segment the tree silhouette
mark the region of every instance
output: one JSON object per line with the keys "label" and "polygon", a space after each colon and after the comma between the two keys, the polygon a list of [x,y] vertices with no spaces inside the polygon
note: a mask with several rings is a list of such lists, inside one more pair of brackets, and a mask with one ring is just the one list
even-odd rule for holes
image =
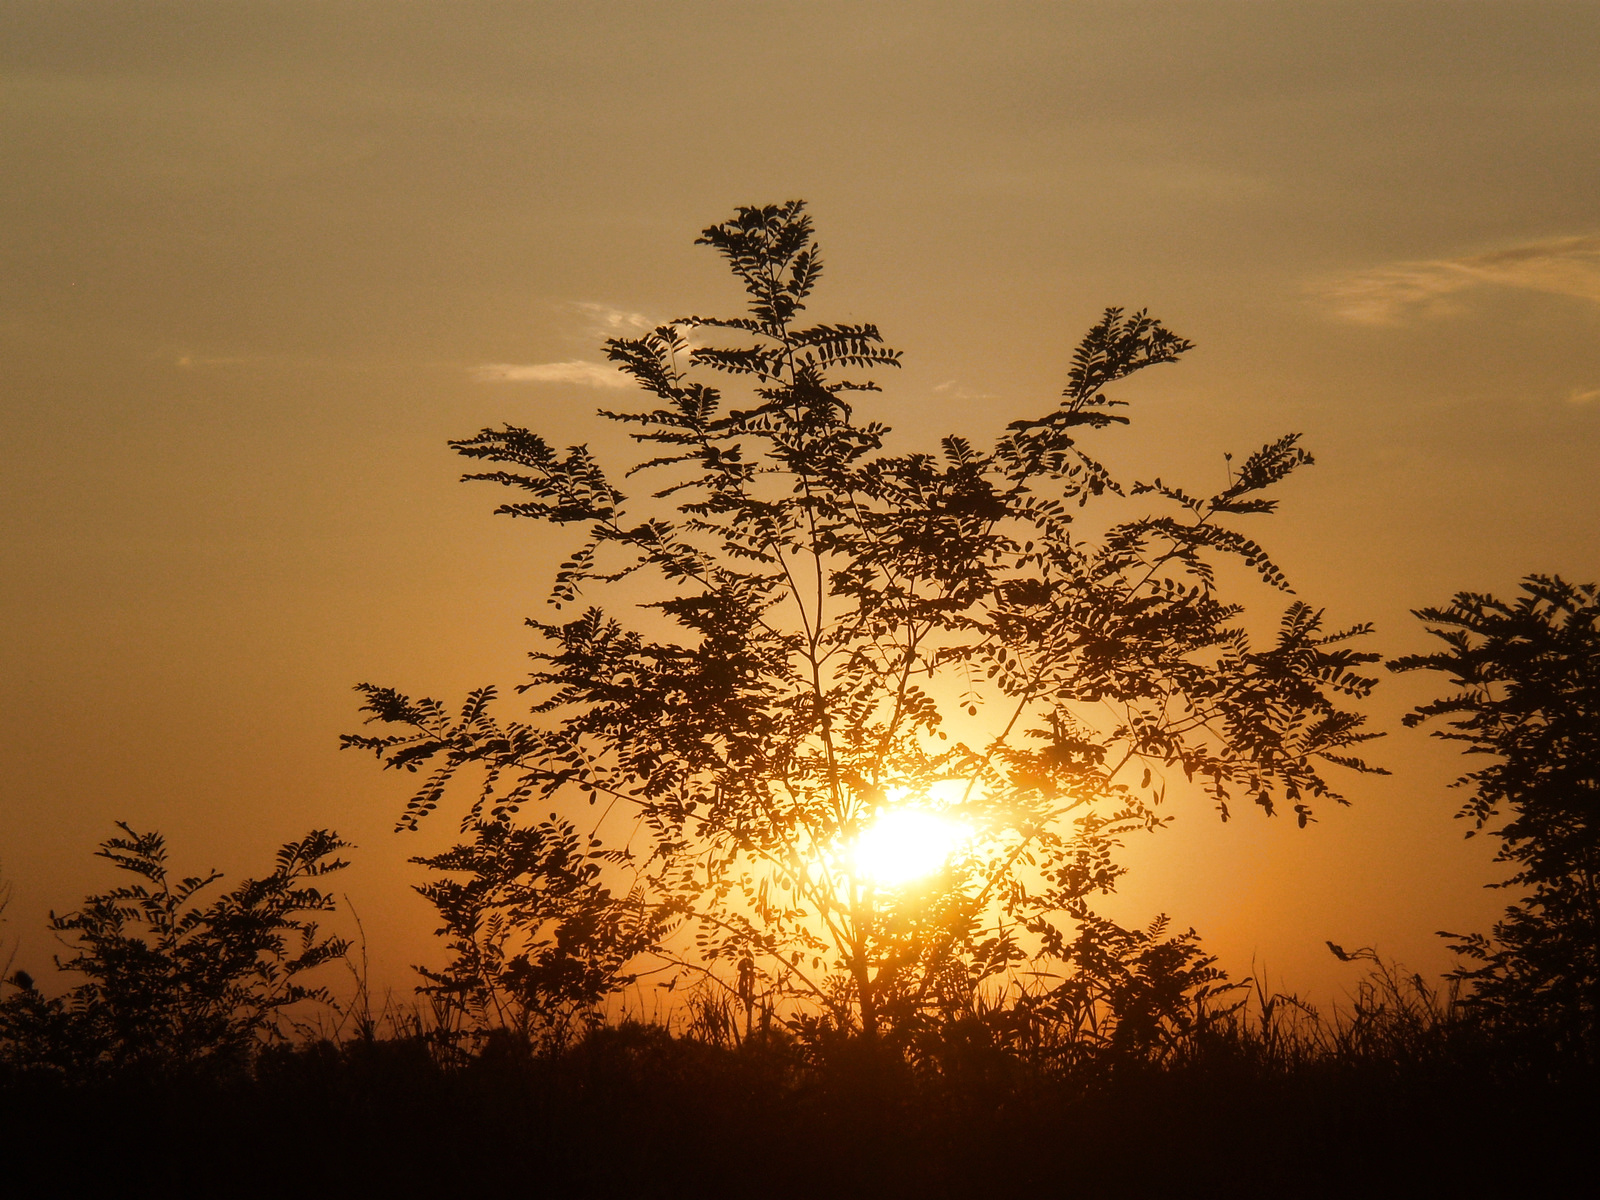
{"label": "tree silhouette", "polygon": [[57,966],[86,978],[62,997],[47,998],[22,971],[7,980],[15,990],[0,1006],[0,1060],[15,1066],[56,1069],[72,1075],[142,1065],[162,1068],[243,1065],[261,1041],[284,1037],[284,1010],[304,1000],[328,1001],[327,991],[304,983],[303,974],[347,952],[346,940],[322,935],[307,914],[333,910],[333,899],[310,882],[348,865],[335,856],[349,846],[332,833],[317,830],[280,848],[271,874],[248,880],[205,906],[196,899],[222,876],[217,872],[174,879],[168,872],[164,840],[159,833],[140,834],[119,822],[124,835],[107,839],[97,853],[138,881],[86,898],[81,909],[63,916],[51,915],[50,926],[74,952]]}
{"label": "tree silhouette", "polygon": [[[805,324],[801,318],[823,266],[802,202],[747,209],[702,233],[746,291],[744,316],[683,318],[605,348],[648,397],[645,408],[600,414],[629,428],[646,455],[628,473],[653,480],[645,497],[626,497],[584,445],[560,451],[526,428],[488,429],[452,445],[515,495],[496,511],[581,531],[551,590],[557,610],[600,588],[636,605],[633,627],[596,606],[559,620],[535,620],[530,719],[501,720],[488,687],[459,709],[362,684],[369,718],[390,728],[344,739],[396,768],[427,773],[399,822],[414,830],[467,771],[482,772],[462,825],[473,840],[427,865],[453,871],[502,844],[530,806],[550,813],[541,838],[564,848],[553,866],[534,855],[524,882],[587,880],[581,916],[508,900],[456,926],[455,977],[480,980],[485,961],[534,981],[559,945],[589,956],[588,995],[639,985],[719,987],[745,1018],[776,1013],[812,1036],[847,1030],[902,1035],[978,1016],[1015,1030],[1063,1029],[1110,1041],[1121,1021],[1150,1041],[1221,984],[1192,937],[1122,930],[1089,907],[1122,873],[1112,856],[1124,835],[1165,823],[1159,808],[1170,780],[1192,781],[1226,817],[1237,803],[1290,808],[1304,827],[1317,799],[1340,800],[1323,775],[1328,763],[1370,771],[1351,748],[1371,736],[1339,702],[1374,686],[1357,669],[1377,658],[1344,644],[1367,627],[1327,633],[1316,608],[1291,602],[1266,646],[1254,646],[1218,575],[1231,562],[1287,593],[1286,577],[1235,523],[1273,511],[1269,490],[1311,457],[1290,434],[1246,457],[1223,492],[1205,498],[1159,480],[1119,483],[1087,445],[1129,419],[1105,390],[1142,369],[1175,361],[1190,345],[1145,313],[1109,308],[1075,351],[1059,404],[1011,423],[988,450],[954,434],[927,451],[890,450],[890,430],[855,407],[879,387],[861,374],[899,365],[873,324]],[[946,838],[916,877],[885,876],[862,858],[873,837],[913,841],[932,829]],[[629,953],[602,955],[559,932],[576,918]],[[484,951],[511,923],[543,949]],[[542,1003],[538,986],[510,989],[529,1007]]]}
{"label": "tree silhouette", "polygon": [[591,1024],[600,1001],[615,988],[626,962],[651,945],[652,923],[639,904],[619,903],[602,881],[596,854],[585,852],[572,825],[553,819],[533,827],[516,828],[506,821],[477,821],[470,827],[474,838],[441,854],[411,860],[444,875],[416,889],[438,911],[452,960],[442,972],[418,967],[426,982],[419,990],[434,1001],[439,1022],[435,1037],[452,1049],[461,1035],[483,1027],[511,1029],[539,1047],[560,1048],[572,1033]]}
{"label": "tree silhouette", "polygon": [[1456,691],[1407,715],[1411,727],[1431,718],[1448,718],[1434,736],[1466,743],[1466,753],[1493,757],[1492,764],[1463,775],[1455,784],[1473,791],[1458,815],[1473,821],[1468,837],[1485,828],[1502,843],[1495,861],[1513,864],[1515,872],[1500,887],[1528,889],[1487,936],[1450,934],[1455,950],[1480,965],[1458,969],[1456,977],[1472,985],[1468,1001],[1497,1018],[1550,1025],[1567,1049],[1594,1057],[1597,1015],[1600,1011],[1600,603],[1595,585],[1573,585],[1560,578],[1534,575],[1525,579],[1514,602],[1469,592],[1458,593],[1448,606],[1416,612],[1447,649],[1404,657],[1389,665],[1396,671],[1431,670],[1446,673]]}

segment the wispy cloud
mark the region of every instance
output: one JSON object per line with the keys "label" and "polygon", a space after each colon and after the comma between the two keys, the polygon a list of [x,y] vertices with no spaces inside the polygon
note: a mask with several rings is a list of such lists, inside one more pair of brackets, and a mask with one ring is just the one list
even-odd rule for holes
{"label": "wispy cloud", "polygon": [[630,387],[630,379],[608,364],[579,360],[571,360],[562,362],[535,364],[514,364],[498,363],[481,365],[473,370],[473,377],[480,382],[516,382],[564,384],[598,388],[617,389]]}
{"label": "wispy cloud", "polygon": [[1568,395],[1568,402],[1574,405],[1586,405],[1600,400],[1600,388],[1592,389],[1575,389]]}
{"label": "wispy cloud", "polygon": [[266,356],[201,356],[185,353],[174,359],[174,365],[183,369],[199,367],[233,366],[246,365],[270,361]]}
{"label": "wispy cloud", "polygon": [[1454,259],[1401,262],[1325,281],[1313,288],[1339,317],[1365,324],[1397,324],[1414,317],[1440,316],[1461,310],[1458,294],[1479,285],[1503,286],[1576,297],[1600,303],[1600,234],[1530,243],[1493,252]]}
{"label": "wispy cloud", "polygon": [[571,307],[589,319],[591,336],[614,337],[640,333],[653,329],[659,322],[653,321],[644,314],[621,309],[603,303],[593,302],[576,302]]}
{"label": "wispy cloud", "polygon": [[950,380],[932,387],[933,392],[950,399],[961,401],[974,401],[996,399],[996,394],[968,391],[955,380]]}
{"label": "wispy cloud", "polygon": [[[609,364],[587,360],[573,359],[556,362],[526,364],[506,363],[487,363],[472,369],[472,376],[480,382],[508,382],[570,385],[606,389],[622,389],[632,385],[632,381]],[[599,302],[572,302],[561,305],[561,309],[579,314],[585,319],[584,341],[634,336],[652,329],[658,324],[645,315]]]}

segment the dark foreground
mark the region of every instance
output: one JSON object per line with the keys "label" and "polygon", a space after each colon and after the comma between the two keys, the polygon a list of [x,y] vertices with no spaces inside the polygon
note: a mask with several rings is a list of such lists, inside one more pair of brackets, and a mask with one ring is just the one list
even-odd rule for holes
{"label": "dark foreground", "polygon": [[1308,1062],[1289,1070],[1225,1048],[1188,1064],[1046,1074],[1010,1058],[953,1055],[931,1074],[844,1049],[829,1064],[804,1066],[777,1044],[720,1049],[633,1026],[600,1031],[559,1057],[536,1057],[507,1040],[452,1070],[441,1069],[421,1040],[370,1040],[271,1051],[248,1074],[147,1072],[74,1085],[29,1073],[0,1080],[4,1170],[18,1197],[46,1192],[185,1195],[937,1197],[1001,1192],[1026,1196],[1368,1196],[1581,1195],[1598,1173],[1594,1072],[1461,1053],[1404,1063]]}

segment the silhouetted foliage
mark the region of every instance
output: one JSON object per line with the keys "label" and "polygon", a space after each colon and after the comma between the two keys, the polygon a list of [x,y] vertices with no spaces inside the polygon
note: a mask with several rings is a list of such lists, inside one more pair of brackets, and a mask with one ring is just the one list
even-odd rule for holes
{"label": "silhouetted foliage", "polygon": [[[908,1064],[869,1054],[859,1037],[825,1059],[802,1055],[780,1032],[716,1046],[629,1021],[591,1029],[553,1053],[509,1035],[484,1039],[473,1054],[442,1060],[416,1036],[274,1045],[257,1055],[252,1075],[115,1076],[67,1088],[40,1073],[0,1073],[0,1127],[6,1131],[7,1181],[25,1192],[28,1179],[62,1178],[115,1193],[281,1195],[287,1176],[336,1195],[458,1194],[691,1197],[740,1189],[778,1198],[828,1194],[843,1197],[967,1197],[1002,1187],[1022,1194],[1152,1196],[1560,1195],[1591,1168],[1592,1072],[1561,1080],[1496,1058],[1480,1027],[1393,968],[1376,964],[1351,1010],[1327,1017],[1292,997],[1271,995],[1175,1042],[1160,1066],[1095,1060],[1062,1071],[1053,1056],[995,1051],[964,1022],[945,1031],[939,1061]],[[1461,1127],[1493,1110],[1495,1142],[1516,1146],[1517,1154],[1462,1152]]]}
{"label": "silhouetted foliage", "polygon": [[[452,445],[491,469],[469,475],[515,493],[497,512],[577,528],[579,544],[557,573],[550,599],[558,610],[601,586],[645,609],[635,630],[597,606],[564,620],[536,620],[531,720],[501,720],[485,687],[459,710],[366,684],[364,710],[389,730],[344,739],[398,769],[427,772],[399,823],[414,830],[470,767],[483,778],[462,822],[475,841],[428,866],[478,872],[506,846],[525,806],[557,807],[544,838],[572,846],[543,884],[537,848],[525,875],[541,903],[495,910],[540,946],[517,1003],[569,1005],[553,956],[573,954],[587,1000],[642,980],[718,988],[745,1020],[776,1013],[812,1040],[854,1030],[899,1037],[978,1020],[1002,1037],[1050,1026],[1155,1051],[1222,983],[1190,935],[1121,930],[1089,907],[1122,873],[1112,855],[1129,832],[1157,827],[1169,780],[1193,782],[1226,817],[1235,803],[1290,807],[1304,826],[1316,800],[1341,800],[1322,774],[1328,764],[1370,771],[1351,749],[1369,736],[1341,702],[1374,686],[1359,670],[1377,657],[1344,644],[1366,626],[1330,633],[1314,607],[1294,601],[1265,646],[1253,644],[1218,574],[1230,562],[1287,592],[1285,575],[1235,522],[1273,511],[1270,489],[1312,458],[1290,434],[1247,456],[1224,490],[1208,499],[1157,479],[1123,484],[1096,458],[1089,441],[1130,420],[1105,390],[1144,368],[1174,362],[1190,345],[1145,313],[1109,308],[1074,352],[1060,403],[1011,422],[989,449],[952,434],[930,451],[888,451],[889,428],[855,409],[877,386],[856,373],[899,365],[874,325],[801,322],[822,262],[801,202],[738,210],[698,239],[723,257],[749,298],[745,316],[683,318],[605,349],[648,396],[645,408],[601,414],[631,430],[646,456],[627,473],[657,479],[643,499],[626,497],[584,445],[560,451],[526,428],[488,429]],[[913,806],[963,831],[960,846],[926,879],[886,885],[855,860],[859,840],[883,815]],[[463,995],[485,995],[484,976],[455,921]],[[576,832],[583,805],[597,806],[591,832]]]}
{"label": "silhouetted foliage", "polygon": [[14,990],[0,1005],[0,1061],[12,1066],[47,1068],[73,1075],[137,1065],[159,1068],[243,1064],[263,1041],[284,1037],[285,1009],[302,1001],[328,1001],[326,990],[303,982],[304,973],[346,953],[345,940],[322,935],[306,914],[332,911],[333,899],[310,883],[347,865],[335,856],[348,846],[329,831],[316,831],[279,849],[271,875],[246,881],[205,905],[198,897],[222,877],[217,872],[174,879],[168,872],[165,844],[159,833],[142,834],[119,822],[124,835],[105,840],[97,854],[138,880],[86,899],[81,909],[61,917],[51,913],[50,926],[73,951],[57,967],[86,977],[63,996],[49,998],[21,971],[8,980]]}
{"label": "silhouetted foliage", "polygon": [[601,1001],[617,987],[630,981],[623,968],[653,941],[651,915],[636,897],[619,901],[599,880],[605,852],[552,814],[550,821],[521,829],[504,822],[477,822],[470,830],[474,838],[440,854],[411,859],[445,876],[416,888],[438,911],[452,959],[442,972],[418,967],[426,982],[420,990],[434,1000],[440,1023],[434,1035],[449,1043],[484,1029],[507,1029],[547,1047],[560,1047],[579,1025],[591,1027],[598,1021]]}
{"label": "silhouetted foliage", "polygon": [[1390,665],[1397,671],[1427,669],[1447,674],[1456,691],[1407,715],[1407,725],[1445,717],[1435,736],[1464,743],[1468,754],[1490,756],[1494,761],[1456,781],[1473,792],[1458,815],[1474,823],[1468,837],[1485,828],[1503,843],[1495,859],[1515,867],[1510,879],[1494,886],[1527,889],[1489,935],[1442,934],[1476,966],[1463,967],[1455,975],[1472,986],[1467,1000],[1495,1018],[1543,1025],[1571,1052],[1595,1056],[1600,1010],[1600,604],[1595,587],[1537,575],[1526,578],[1513,602],[1463,591],[1448,606],[1415,613],[1448,648],[1398,659]]}

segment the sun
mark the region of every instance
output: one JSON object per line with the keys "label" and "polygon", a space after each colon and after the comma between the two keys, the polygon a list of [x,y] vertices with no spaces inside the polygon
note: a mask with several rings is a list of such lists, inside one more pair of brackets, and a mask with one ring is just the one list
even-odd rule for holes
{"label": "sun", "polygon": [[889,888],[901,886],[939,871],[972,833],[967,826],[925,810],[914,808],[896,808],[884,812],[857,838],[853,851],[853,863],[858,873],[878,886]]}

